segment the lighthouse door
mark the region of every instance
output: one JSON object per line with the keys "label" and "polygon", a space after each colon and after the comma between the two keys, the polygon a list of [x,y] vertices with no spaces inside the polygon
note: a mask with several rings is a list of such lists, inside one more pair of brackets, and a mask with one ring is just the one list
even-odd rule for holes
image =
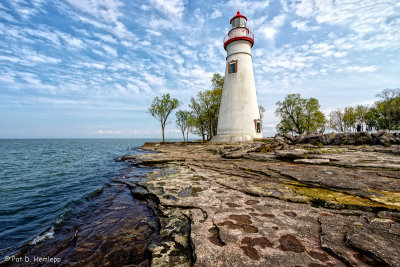
{"label": "lighthouse door", "polygon": [[257,119],[258,120],[254,120],[255,122],[256,133],[261,133],[262,129],[262,127],[261,120]]}

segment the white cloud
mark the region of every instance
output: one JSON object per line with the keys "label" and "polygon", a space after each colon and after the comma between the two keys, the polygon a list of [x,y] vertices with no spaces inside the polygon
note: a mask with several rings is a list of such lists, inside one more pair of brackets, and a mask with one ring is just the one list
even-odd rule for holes
{"label": "white cloud", "polygon": [[114,48],[108,45],[103,45],[102,48],[109,54],[115,57],[116,55],[117,57],[117,50]]}
{"label": "white cloud", "polygon": [[[10,84],[15,82],[15,74],[13,73],[2,73],[4,74],[0,75],[0,83],[3,83]],[[0,59],[1,61],[1,57]]]}
{"label": "white cloud", "polygon": [[84,42],[81,40],[69,34],[62,32],[57,32],[58,34],[64,41],[68,46],[68,47],[73,49],[78,48],[76,49],[84,48],[85,46]]}
{"label": "white cloud", "polygon": [[68,0],[69,4],[70,4],[80,10],[82,13],[87,14],[94,18],[94,19],[76,13],[71,10],[67,7],[60,7],[63,11],[69,14],[74,18],[79,20],[85,23],[88,23],[96,27],[106,30],[121,39],[127,39],[134,38],[134,36],[126,27],[121,21],[123,14],[120,10],[124,7],[121,1],[115,0]]}
{"label": "white cloud", "polygon": [[166,82],[165,78],[160,76],[154,75],[146,72],[142,74],[143,78],[151,85],[158,86],[163,86]]}
{"label": "white cloud", "polygon": [[238,8],[240,12],[246,16],[253,16],[255,12],[263,10],[269,6],[270,1],[266,0],[260,1],[251,1],[233,0],[229,0],[226,4],[227,7],[230,7],[234,9],[234,10],[238,10]]}
{"label": "white cloud", "polygon": [[39,79],[38,78],[35,74],[31,73],[19,73],[19,76],[25,81],[30,84],[36,85],[41,84],[41,80]]}
{"label": "white cloud", "polygon": [[117,22],[122,15],[119,10],[122,5],[121,1],[111,0],[68,0],[69,3],[84,12],[92,15],[96,18],[104,21]]}
{"label": "white cloud", "polygon": [[101,135],[119,135],[123,133],[121,130],[106,130],[101,129],[94,131],[94,134]]}
{"label": "white cloud", "polygon": [[346,70],[350,71],[363,72],[374,72],[378,69],[377,66],[362,66],[352,65],[354,66],[350,66],[346,67]]}
{"label": "white cloud", "polygon": [[105,65],[101,63],[88,63],[86,62],[81,64],[84,66],[90,68],[100,69],[104,69],[105,67]]}
{"label": "white cloud", "polygon": [[152,91],[152,90],[148,83],[138,79],[137,79],[134,81],[137,86],[138,86],[139,90],[147,93],[151,93]]}
{"label": "white cloud", "polygon": [[151,7],[147,5],[141,5],[141,7],[140,8],[145,11],[147,11],[151,9]]}
{"label": "white cloud", "polygon": [[264,27],[261,29],[261,31],[266,39],[273,39],[278,32],[280,28],[284,25],[286,17],[287,16],[280,14],[282,15],[275,16],[270,23],[266,24],[268,25]]}
{"label": "white cloud", "polygon": [[320,29],[320,27],[318,26],[310,26],[306,25],[310,22],[306,21],[301,21],[297,20],[295,21],[291,21],[291,26],[296,29],[302,31],[312,31]]}
{"label": "white cloud", "polygon": [[269,26],[264,27],[262,30],[261,30],[265,37],[265,38],[269,39],[273,39],[278,31],[276,28]]}
{"label": "white cloud", "polygon": [[57,64],[55,63],[59,63],[62,61],[59,59],[54,58],[47,56],[38,54],[34,54],[26,57],[27,60],[30,61],[45,63],[52,63]]}
{"label": "white cloud", "polygon": [[0,16],[1,18],[11,22],[17,22],[17,21],[13,16],[6,12],[2,10],[0,10]]}
{"label": "white cloud", "polygon": [[300,16],[306,17],[310,17],[314,14],[314,10],[315,0],[302,0],[296,7],[296,14]]}
{"label": "white cloud", "polygon": [[216,9],[216,11],[215,9],[211,15],[210,14],[210,19],[214,19],[222,16],[222,12],[220,10]]}
{"label": "white cloud", "polygon": [[13,10],[15,10],[20,17],[26,20],[31,19],[29,18],[35,15],[40,11],[40,7],[43,2],[44,1],[34,1],[34,7],[32,8],[29,4],[24,1],[10,1],[10,3],[13,8]]}
{"label": "white cloud", "polygon": [[133,47],[133,44],[131,42],[127,41],[121,41],[121,44],[127,47]]}
{"label": "white cloud", "polygon": [[94,33],[94,36],[98,37],[100,39],[105,42],[107,42],[113,44],[117,44],[118,42],[115,38],[111,36],[112,35],[97,33],[98,32]]}
{"label": "white cloud", "polygon": [[60,35],[47,29],[41,29],[25,28],[24,31],[28,34],[35,37],[36,38],[41,38],[51,42],[53,45],[60,46],[60,44],[61,44],[59,39]]}
{"label": "white cloud", "polygon": [[14,62],[14,63],[21,62],[21,59],[11,56],[4,55],[0,55],[0,60]]}
{"label": "white cloud", "polygon": [[137,85],[130,83],[128,83],[127,85],[127,89],[130,93],[131,92],[135,94],[138,94],[139,93],[139,89]]}
{"label": "white cloud", "polygon": [[124,70],[133,70],[132,66],[124,62],[117,62],[119,63],[115,63],[110,66],[109,69],[113,71]]}
{"label": "white cloud", "polygon": [[0,60],[8,61],[28,66],[32,66],[38,64],[45,64],[49,63],[52,64],[56,64],[61,62],[61,60],[56,58],[45,55],[32,50],[24,49],[19,49],[17,54],[21,57],[19,58],[12,56],[4,55],[0,55]]}
{"label": "white cloud", "polygon": [[169,16],[172,16],[181,19],[183,15],[185,7],[185,4],[183,0],[150,0],[150,2],[153,6],[154,7],[161,12]]}
{"label": "white cloud", "polygon": [[153,35],[158,37],[162,35],[161,32],[152,30],[150,29],[146,29],[146,31],[147,33],[148,31],[149,35]]}

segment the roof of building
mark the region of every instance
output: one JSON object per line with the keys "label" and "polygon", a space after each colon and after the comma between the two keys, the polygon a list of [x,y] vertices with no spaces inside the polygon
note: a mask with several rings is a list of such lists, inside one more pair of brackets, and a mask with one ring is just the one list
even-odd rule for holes
{"label": "roof of building", "polygon": [[237,11],[237,13],[230,21],[231,24],[232,20],[236,19],[237,18],[244,18],[247,22],[247,19],[244,15],[240,14],[240,11]]}

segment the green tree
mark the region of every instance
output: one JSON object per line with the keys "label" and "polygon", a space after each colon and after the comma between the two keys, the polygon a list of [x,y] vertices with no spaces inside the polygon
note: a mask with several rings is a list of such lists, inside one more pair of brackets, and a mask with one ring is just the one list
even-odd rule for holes
{"label": "green tree", "polygon": [[376,95],[382,99],[379,101],[375,102],[375,106],[377,111],[379,115],[378,123],[381,129],[396,130],[400,129],[400,88],[394,89],[384,89],[380,94]]}
{"label": "green tree", "polygon": [[202,136],[203,141],[210,139],[217,134],[217,128],[219,112],[222,94],[222,90],[224,79],[220,74],[214,74],[212,80],[211,80],[213,88],[209,90],[202,91],[198,93],[196,98],[192,97],[189,106],[192,111],[193,120],[191,122],[191,132],[198,135]]}
{"label": "green tree", "polygon": [[293,132],[300,134],[309,131],[317,131],[325,128],[326,120],[324,114],[319,110],[320,106],[317,99],[314,98],[304,99],[301,98],[300,94],[288,94],[283,102],[278,101],[276,104],[277,108],[275,114],[281,118],[280,122],[277,126],[278,131],[282,133]]}
{"label": "green tree", "polygon": [[172,111],[179,107],[180,103],[176,98],[171,98],[169,94],[169,93],[162,95],[161,99],[157,97],[154,98],[152,103],[148,111],[153,117],[160,121],[162,129],[163,144],[164,142],[165,144],[165,136],[164,138],[165,127],[167,120]]}
{"label": "green tree", "polygon": [[266,111],[264,107],[261,105],[259,105],[258,107],[259,109],[259,114],[261,122],[264,116],[264,112]]}
{"label": "green tree", "polygon": [[364,125],[366,122],[366,114],[368,113],[369,109],[370,108],[366,105],[357,105],[356,110],[358,124],[359,122],[361,126],[361,131],[364,131]]}
{"label": "green tree", "polygon": [[380,117],[376,107],[371,107],[368,112],[367,112],[365,117],[366,119],[366,130],[369,131],[378,131],[381,129],[380,122]]}
{"label": "green tree", "polygon": [[330,112],[329,117],[330,117],[329,122],[329,127],[334,130],[338,132],[344,132],[346,127],[344,123],[344,114],[341,109],[337,109]]}
{"label": "green tree", "polygon": [[327,122],[327,121],[324,114],[319,110],[320,106],[318,100],[314,98],[309,98],[306,103],[305,110],[305,127],[306,131],[317,131],[321,133],[325,132],[325,126]]}
{"label": "green tree", "polygon": [[356,110],[354,107],[346,107],[344,110],[344,115],[343,119],[346,130],[350,131],[354,131],[354,130],[356,127],[357,120],[358,118]]}
{"label": "green tree", "polygon": [[224,81],[224,77],[217,73],[213,74],[213,76],[211,80],[212,84],[212,89],[215,90],[213,89],[218,89],[222,90],[223,88]]}
{"label": "green tree", "polygon": [[383,129],[392,130],[400,130],[400,89],[385,89],[381,91],[382,92],[376,95],[381,99],[376,101],[366,114],[366,124],[368,130],[379,130]]}
{"label": "green tree", "polygon": [[[188,138],[189,124],[189,119],[190,115],[191,115],[189,111],[186,111],[178,110],[175,115],[176,117],[176,125],[181,131],[183,135],[183,141],[186,142],[188,141],[187,136]],[[186,141],[185,138],[185,133],[186,135]]]}
{"label": "green tree", "polygon": [[192,117],[190,121],[191,131],[192,134],[198,135],[202,137],[203,143],[205,140],[207,126],[207,122],[204,109],[202,105],[195,98],[191,97],[191,100],[189,106],[191,109],[191,117]]}

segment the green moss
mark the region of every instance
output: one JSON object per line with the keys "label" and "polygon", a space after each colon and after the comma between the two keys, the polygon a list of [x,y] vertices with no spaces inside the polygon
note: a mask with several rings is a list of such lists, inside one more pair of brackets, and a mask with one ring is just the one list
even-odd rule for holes
{"label": "green moss", "polygon": [[325,154],[339,154],[346,153],[346,151],[335,149],[337,150],[322,150],[322,153]]}
{"label": "green moss", "polygon": [[273,149],[268,146],[263,146],[260,151],[262,153],[274,152],[273,151]]}
{"label": "green moss", "polygon": [[360,208],[367,211],[369,207],[372,210],[376,210],[377,208],[394,210],[392,209],[400,210],[400,204],[398,201],[400,193],[393,193],[389,194],[392,200],[395,201],[397,197],[397,202],[378,202],[365,198],[349,194],[344,193],[322,188],[312,187],[301,183],[295,182],[290,182],[285,184],[286,187],[292,190],[297,194],[307,197],[310,201],[310,203],[316,206],[330,207],[349,208],[349,209],[356,208]]}
{"label": "green moss", "polygon": [[193,187],[191,192],[191,196],[198,196],[198,193],[204,190],[200,187]]}
{"label": "green moss", "polygon": [[382,191],[370,189],[367,191],[373,192],[379,194],[371,198],[371,199],[377,202],[378,202],[389,205],[393,205],[398,207],[399,210],[400,208],[400,192],[386,191]]}

